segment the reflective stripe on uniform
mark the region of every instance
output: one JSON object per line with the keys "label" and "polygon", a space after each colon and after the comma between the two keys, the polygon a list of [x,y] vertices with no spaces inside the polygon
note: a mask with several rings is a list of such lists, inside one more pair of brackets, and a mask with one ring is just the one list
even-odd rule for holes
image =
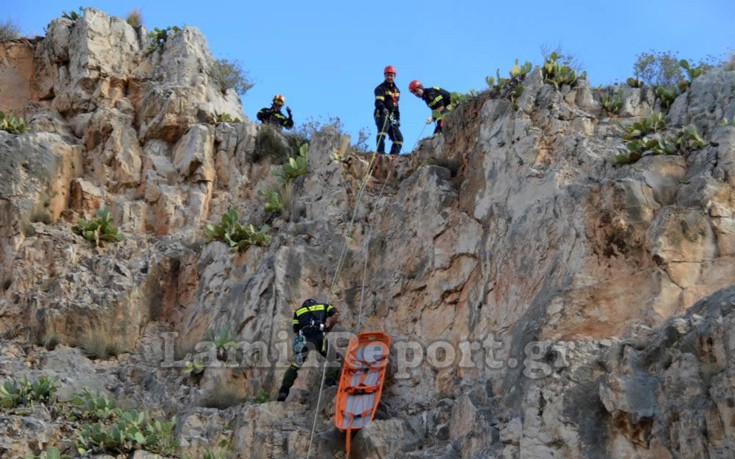
{"label": "reflective stripe on uniform", "polygon": [[429,103],[429,107],[432,108],[434,108],[439,102],[443,100],[443,96],[440,95],[434,99]]}
{"label": "reflective stripe on uniform", "polygon": [[[295,313],[296,317],[299,317],[304,314],[308,312],[315,312],[324,311],[325,309],[325,305],[323,304],[316,304],[318,305],[314,305],[306,307],[302,307],[298,309]],[[327,308],[328,312],[329,308]]]}

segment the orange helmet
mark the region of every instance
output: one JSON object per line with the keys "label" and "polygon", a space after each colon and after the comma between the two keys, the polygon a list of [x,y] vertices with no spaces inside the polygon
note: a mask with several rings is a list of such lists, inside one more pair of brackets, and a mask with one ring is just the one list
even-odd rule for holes
{"label": "orange helmet", "polygon": [[273,102],[274,104],[281,105],[285,104],[285,98],[283,95],[279,94],[278,93],[275,97],[274,95]]}
{"label": "orange helmet", "polygon": [[418,80],[414,80],[410,82],[409,86],[409,90],[412,94],[417,88],[423,88],[422,82]]}
{"label": "orange helmet", "polygon": [[384,70],[384,74],[390,74],[388,73],[397,74],[395,67],[391,65],[387,65]]}

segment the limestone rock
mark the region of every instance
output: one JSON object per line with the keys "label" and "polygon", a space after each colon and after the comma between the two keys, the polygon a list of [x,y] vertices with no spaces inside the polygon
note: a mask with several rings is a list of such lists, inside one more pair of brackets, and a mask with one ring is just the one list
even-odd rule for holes
{"label": "limestone rock", "polygon": [[[390,367],[377,417],[353,438],[354,457],[730,457],[734,454],[735,318],[735,237],[735,131],[721,120],[735,116],[735,73],[717,68],[696,79],[666,113],[667,135],[694,124],[707,145],[678,156],[645,155],[634,164],[616,165],[614,160],[627,150],[622,127],[664,109],[651,88],[591,88],[586,78],[558,89],[544,82],[539,68],[526,75],[522,96],[514,103],[489,91],[469,98],[448,115],[443,135],[422,141],[411,155],[376,158],[349,149],[350,138],[329,126],[313,134],[308,143],[308,173],[285,183],[276,176],[301,139],[246,120],[237,94],[219,86],[212,73],[213,59],[201,31],[187,26],[151,50],[145,31],[89,7],[78,20],[59,18],[50,23],[45,37],[0,45],[0,106],[13,108],[29,120],[27,134],[0,133],[0,380],[56,375],[64,398],[85,386],[168,418],[177,415],[176,434],[184,453],[199,458],[226,443],[235,457],[260,458],[303,456],[341,457],[345,437],[334,426],[334,387],[320,392],[323,359],[313,354],[301,370],[287,403],[272,402],[290,360],[292,310],[307,297],[331,302],[340,312],[341,321],[331,338],[341,351],[352,333],[366,329],[386,331],[393,339]],[[60,416],[62,411],[44,403],[0,412],[0,455],[39,454],[52,443],[71,445],[81,427]],[[267,230],[271,243],[236,252],[224,241],[209,241],[206,224],[216,224],[230,208],[237,212],[240,225]],[[125,240],[96,245],[72,231],[81,216],[88,218],[105,206]],[[621,90],[624,104],[615,116],[603,112],[602,93]],[[278,191],[284,209],[265,210],[264,194]],[[240,123],[214,123],[219,112],[245,119]],[[93,341],[100,339],[112,355],[94,355]],[[200,358],[201,372],[186,372]],[[156,457],[153,451],[140,451],[134,457]]]}

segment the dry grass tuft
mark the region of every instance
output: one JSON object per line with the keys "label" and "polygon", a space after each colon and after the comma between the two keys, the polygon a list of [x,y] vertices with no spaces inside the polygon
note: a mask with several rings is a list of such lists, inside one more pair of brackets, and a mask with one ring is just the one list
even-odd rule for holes
{"label": "dry grass tuft", "polygon": [[10,41],[15,39],[20,38],[20,27],[9,19],[4,21],[0,22],[0,42]]}
{"label": "dry grass tuft", "polygon": [[141,10],[139,8],[135,8],[127,14],[126,22],[134,28],[138,29],[143,26],[143,19]]}
{"label": "dry grass tuft", "polygon": [[200,405],[210,408],[224,409],[241,404],[245,401],[245,398],[241,396],[237,389],[220,381],[202,400]]}
{"label": "dry grass tuft", "polygon": [[106,359],[110,357],[116,356],[123,352],[122,348],[115,337],[106,329],[97,327],[88,329],[83,335],[81,347],[87,356],[91,359]]}

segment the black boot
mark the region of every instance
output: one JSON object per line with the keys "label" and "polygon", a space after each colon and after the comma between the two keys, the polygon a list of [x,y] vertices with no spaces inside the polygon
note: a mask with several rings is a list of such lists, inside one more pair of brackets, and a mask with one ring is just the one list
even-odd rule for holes
{"label": "black boot", "polygon": [[395,144],[392,144],[390,152],[391,155],[400,155],[401,145],[397,144],[393,143]]}
{"label": "black boot", "polygon": [[380,133],[379,133],[376,139],[377,146],[375,151],[379,154],[384,154],[385,152],[385,135],[380,135]]}
{"label": "black boot", "polygon": [[296,379],[298,370],[292,366],[286,370],[284,374],[278,396],[277,397],[277,401],[285,401],[289,393],[290,389],[293,385]]}

